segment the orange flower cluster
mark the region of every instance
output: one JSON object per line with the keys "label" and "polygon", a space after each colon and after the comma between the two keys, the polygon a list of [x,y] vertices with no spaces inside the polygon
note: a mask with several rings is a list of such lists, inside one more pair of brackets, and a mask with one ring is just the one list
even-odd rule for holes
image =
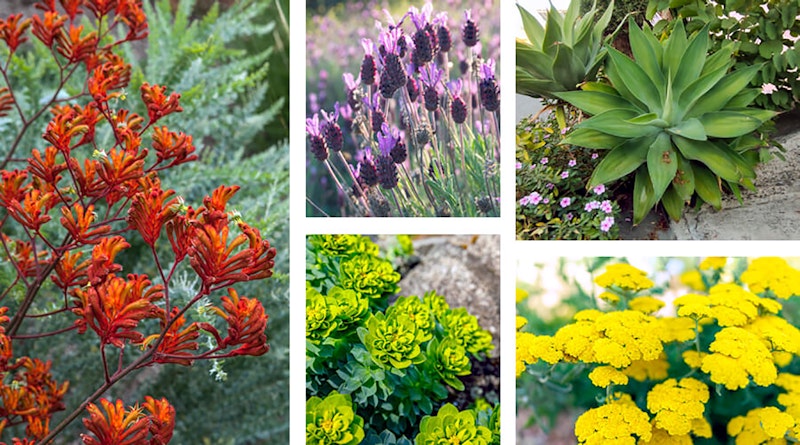
{"label": "orange flower cluster", "polygon": [[[197,159],[191,136],[155,124],[170,114],[181,112],[180,95],[161,85],[142,84],[139,95],[148,112],[144,117],[122,107],[132,68],[114,51],[119,44],[147,37],[147,22],[140,0],[44,0],[35,6],[42,12],[28,19],[17,13],[0,19],[0,39],[12,55],[35,43],[49,48],[59,67],[60,91],[74,73],[87,73],[83,91],[65,100],[57,95],[40,110],[29,116],[17,102],[13,85],[0,86],[0,117],[17,115],[23,124],[18,142],[36,118],[49,110],[51,117],[43,133],[44,148],[29,148],[29,157],[13,155],[22,148],[15,144],[0,162],[0,258],[12,265],[18,276],[8,289],[0,289],[0,302],[14,290],[24,296],[14,314],[0,306],[0,374],[9,376],[0,382],[0,438],[4,427],[24,424],[26,437],[12,439],[13,444],[50,443],[65,425],[50,427],[51,414],[66,407],[61,402],[69,383],[55,383],[50,374],[51,363],[13,355],[13,341],[71,332],[97,334],[106,381],[99,383],[104,390],[135,369],[162,363],[189,365],[197,360],[265,354],[269,349],[265,332],[268,316],[259,300],[241,296],[231,287],[237,283],[271,277],[276,251],[259,231],[225,208],[240,187],[222,184],[196,208],[185,204],[176,191],[162,187],[159,172]],[[142,406],[124,407],[122,401],[85,400],[87,415],[83,422],[91,434],[81,435],[84,444],[167,444],[173,435],[175,411],[167,401],[148,398]],[[63,307],[41,316],[72,316],[71,325],[57,332],[30,334],[34,329],[19,330],[21,325],[35,317],[28,313],[49,279],[63,294]],[[202,282],[197,295],[184,305],[176,305],[169,299],[169,282],[182,263],[194,270]],[[152,254],[159,276],[126,273],[117,259],[140,238]],[[189,321],[186,311],[201,299],[227,290],[218,307],[211,305],[208,313],[218,315],[217,321]],[[217,344],[201,351],[199,338],[205,332]],[[9,62],[0,63],[0,82],[8,82]],[[106,348],[116,348],[120,358],[107,361]],[[111,146],[102,146],[97,134],[111,135]],[[99,25],[89,30],[82,25],[87,18]],[[123,354],[138,354],[130,360],[122,360]],[[165,248],[171,261],[163,262]],[[144,320],[157,320],[158,328]]]}

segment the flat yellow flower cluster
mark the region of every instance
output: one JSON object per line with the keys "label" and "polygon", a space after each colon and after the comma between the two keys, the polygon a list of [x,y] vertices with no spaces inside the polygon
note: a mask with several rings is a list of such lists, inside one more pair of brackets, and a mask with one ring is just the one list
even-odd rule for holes
{"label": "flat yellow flower cluster", "polygon": [[648,441],[652,436],[652,427],[648,416],[644,411],[640,410],[627,394],[622,394],[620,398],[611,400],[605,405],[587,411],[577,419],[575,426],[575,433],[581,444],[592,445],[616,444],[623,445],[636,445],[636,440],[635,436]]}
{"label": "flat yellow flower cluster", "polygon": [[597,277],[595,281],[598,285],[606,288],[617,287],[625,290],[635,292],[651,288],[655,285],[647,276],[645,272],[638,269],[631,265],[622,263],[607,266],[605,273]]}
{"label": "flat yellow flower cluster", "polygon": [[735,284],[725,283],[711,287],[708,296],[695,294],[688,294],[678,298],[673,302],[677,308],[677,315],[700,320],[704,318],[714,318],[720,326],[742,326],[754,320],[760,312],[777,313],[782,307],[780,303],[768,298],[763,298]]}
{"label": "flat yellow flower cluster", "polygon": [[773,257],[766,257],[753,260],[746,271],[741,275],[741,281],[747,284],[751,291],[759,293],[770,290],[779,298],[786,299],[794,295],[800,295],[800,271],[790,267],[785,259]]}
{"label": "flat yellow flower cluster", "polygon": [[711,427],[703,417],[705,405],[709,398],[709,391],[707,385],[696,379],[689,377],[678,381],[673,378],[667,380],[653,387],[647,395],[647,409],[655,415],[653,422],[656,427],[665,431],[672,436],[687,436],[692,432],[701,437],[710,437]]}

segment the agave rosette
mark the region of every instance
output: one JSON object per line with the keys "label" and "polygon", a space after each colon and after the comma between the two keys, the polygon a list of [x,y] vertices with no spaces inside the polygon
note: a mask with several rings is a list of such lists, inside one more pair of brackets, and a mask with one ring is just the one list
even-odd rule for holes
{"label": "agave rosette", "polygon": [[517,39],[516,48],[516,79],[517,93],[535,97],[553,98],[552,92],[576,90],[578,85],[588,79],[594,78],[605,55],[603,44],[603,33],[610,20],[613,9],[613,1],[600,18],[596,20],[597,11],[594,7],[581,17],[579,17],[580,2],[573,0],[563,17],[551,3],[544,28],[531,13],[518,5],[527,39]]}
{"label": "agave rosette", "polygon": [[723,182],[738,195],[740,185],[753,189],[754,167],[758,162],[758,139],[751,134],[776,113],[748,106],[760,92],[747,86],[761,67],[756,65],[729,72],[734,63],[730,46],[708,55],[709,38],[707,26],[688,39],[683,24],[679,22],[667,39],[659,41],[647,27],[643,30],[630,21],[629,26],[630,42],[635,61],[609,46],[605,75],[610,83],[589,82],[582,86],[582,91],[555,93],[560,98],[593,116],[579,124],[565,139],[564,143],[595,149],[609,149],[589,180],[588,188],[613,181],[635,172],[634,195],[634,223],[638,224],[659,200],[671,218],[678,221],[685,206],[695,195],[718,210],[721,206],[721,189]]}

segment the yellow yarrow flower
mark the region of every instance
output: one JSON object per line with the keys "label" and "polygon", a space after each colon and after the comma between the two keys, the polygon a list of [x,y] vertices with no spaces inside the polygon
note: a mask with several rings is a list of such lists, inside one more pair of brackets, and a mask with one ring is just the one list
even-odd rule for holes
{"label": "yellow yarrow flower", "polygon": [[712,308],[712,316],[717,319],[719,326],[742,326],[755,319],[759,314],[759,308],[768,312],[775,313],[781,308],[775,306],[776,301],[758,297],[753,293],[746,290],[740,286],[732,283],[723,283],[715,286],[710,289],[709,298]]}
{"label": "yellow yarrow flower", "polygon": [[534,357],[531,351],[531,345],[536,336],[526,332],[517,332],[516,337],[516,374],[518,378],[525,370],[527,364],[532,364],[537,361]]}
{"label": "yellow yarrow flower", "polygon": [[602,287],[607,288],[612,286],[616,286],[622,289],[635,292],[651,288],[654,284],[647,276],[645,272],[628,264],[621,263],[607,266],[606,271],[595,279],[595,283]]}
{"label": "yellow yarrow flower", "polygon": [[672,435],[666,431],[654,426],[652,432],[652,436],[650,440],[641,440],[637,443],[643,445],[645,444],[662,445],[692,445],[693,441],[690,435]]}
{"label": "yellow yarrow flower", "polygon": [[593,321],[577,321],[577,322],[567,325],[559,329],[553,337],[556,349],[562,351],[565,359],[571,362],[582,361],[586,363],[592,363],[596,362],[595,354],[592,348],[593,344],[601,338],[601,334],[595,329],[595,325]]}
{"label": "yellow yarrow flower", "polygon": [[582,414],[575,423],[575,433],[579,443],[587,445],[625,444],[636,445],[636,437],[645,440],[650,440],[652,436],[652,428],[648,415],[637,407],[629,397],[614,401],[600,407],[591,409]]}
{"label": "yellow yarrow flower", "polygon": [[683,352],[682,357],[685,363],[692,368],[701,368],[703,358],[709,354],[692,350],[688,350]]}
{"label": "yellow yarrow flower", "polygon": [[516,288],[516,303],[519,303],[527,298],[529,294],[528,292],[522,289],[518,288]]}
{"label": "yellow yarrow flower", "polygon": [[517,378],[525,371],[527,364],[533,364],[541,360],[553,365],[563,359],[563,353],[556,346],[553,337],[547,336],[538,336],[525,332],[517,332],[516,337],[516,366]]}
{"label": "yellow yarrow flower", "polygon": [[788,392],[777,395],[777,402],[785,407],[785,411],[796,419],[800,419],[800,376],[786,373],[781,373],[774,384],[786,390]]}
{"label": "yellow yarrow flower", "polygon": [[702,274],[697,270],[691,270],[681,274],[680,279],[681,283],[689,287],[694,290],[703,292],[707,290],[707,288],[703,280]]}
{"label": "yellow yarrow flower", "polygon": [[[691,340],[695,338],[695,322],[692,318],[674,317],[662,317],[657,319],[658,328],[662,341],[666,343],[675,341],[679,342],[683,342]],[[698,326],[698,327],[702,332],[702,327]]]}
{"label": "yellow yarrow flower", "polygon": [[760,293],[770,289],[777,297],[786,299],[794,295],[800,295],[800,271],[789,266],[785,259],[773,257],[757,258],[751,262],[747,269],[741,276],[742,282],[746,283],[753,293]]}
{"label": "yellow yarrow flower", "polygon": [[713,352],[702,359],[701,371],[709,373],[712,381],[724,385],[727,389],[732,390],[746,387],[751,376],[754,383],[760,386],[767,386],[773,383],[777,377],[777,371],[770,352],[756,335],[737,327],[727,327],[717,333],[709,348]]}
{"label": "yellow yarrow flower", "polygon": [[779,351],[800,354],[800,330],[781,317],[775,316],[763,316],[758,318],[744,328],[760,337],[767,348],[773,352]]}
{"label": "yellow yarrow flower", "polygon": [[647,408],[654,416],[655,426],[668,432],[673,435],[686,435],[691,432],[693,420],[702,418],[709,395],[708,387],[700,381],[693,378],[685,378],[679,381],[673,378],[665,381],[655,386],[647,393]]}
{"label": "yellow yarrow flower", "polygon": [[696,294],[687,294],[674,300],[673,304],[677,307],[677,314],[681,317],[685,317],[697,320],[711,316],[711,305],[709,297],[707,296]]}
{"label": "yellow yarrow flower", "polygon": [[620,301],[620,297],[612,292],[605,291],[598,295],[598,298],[611,304],[615,304],[619,302]]}
{"label": "yellow yarrow flower", "polygon": [[657,360],[638,360],[632,361],[631,365],[621,370],[626,375],[638,381],[642,382],[649,379],[654,381],[666,379],[668,375],[669,364],[666,358],[666,354],[662,354]]}
{"label": "yellow yarrow flower", "polygon": [[698,267],[701,270],[720,270],[724,268],[727,262],[727,257],[708,257],[701,261]]}
{"label": "yellow yarrow flower", "polygon": [[795,426],[795,422],[793,417],[775,407],[764,407],[751,410],[744,416],[738,416],[732,419],[728,424],[727,429],[730,436],[736,437],[736,445],[750,445],[786,443],[783,439],[789,430]]}
{"label": "yellow yarrow flower", "polygon": [[612,383],[622,385],[628,384],[628,376],[616,368],[609,366],[599,366],[593,370],[588,376],[594,385],[603,388],[607,387]]}
{"label": "yellow yarrow flower", "polygon": [[663,351],[663,346],[658,330],[657,318],[634,311],[628,310],[608,313],[603,315],[595,320],[595,329],[603,335],[591,345],[598,363],[606,363],[618,368],[628,367],[633,360],[656,360]]}
{"label": "yellow yarrow flower", "polygon": [[628,305],[631,310],[638,311],[647,314],[651,314],[658,311],[665,306],[664,302],[658,299],[651,296],[642,296],[631,299]]}
{"label": "yellow yarrow flower", "polygon": [[516,318],[516,330],[518,331],[522,328],[528,323],[527,319],[521,316],[517,315]]}

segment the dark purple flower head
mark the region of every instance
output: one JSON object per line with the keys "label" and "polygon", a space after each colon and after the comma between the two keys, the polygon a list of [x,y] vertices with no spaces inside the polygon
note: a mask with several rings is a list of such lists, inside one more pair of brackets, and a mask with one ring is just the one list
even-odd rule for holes
{"label": "dark purple flower head", "polygon": [[338,123],[339,113],[339,105],[337,101],[334,106],[334,112],[329,114],[323,110],[321,110],[325,122],[322,128],[322,134],[329,149],[338,152],[343,148],[344,138],[341,128]]}
{"label": "dark purple flower head", "polygon": [[360,80],[366,85],[372,85],[375,81],[377,70],[376,62],[373,53],[374,45],[372,41],[368,39],[362,39],[361,42],[365,52],[360,69]]}
{"label": "dark purple flower head", "polygon": [[471,14],[471,10],[465,10],[465,22],[462,27],[462,39],[466,46],[471,47],[475,46],[478,42],[479,36],[479,29],[476,23],[472,19]]}
{"label": "dark purple flower head", "polygon": [[324,137],[322,135],[322,131],[319,120],[319,115],[315,113],[312,118],[306,118],[306,128],[309,139],[310,150],[315,157],[321,162],[325,161],[328,157],[328,147]]}
{"label": "dark purple flower head", "polygon": [[448,25],[447,12],[440,12],[436,17],[433,22],[436,27],[438,44],[440,53],[448,53],[452,47],[452,37]]}
{"label": "dark purple flower head", "polygon": [[482,80],[495,79],[495,63],[493,59],[489,59],[481,65],[479,75]]}
{"label": "dark purple flower head", "polygon": [[384,47],[387,53],[399,54],[399,50],[398,41],[401,37],[402,33],[402,28],[391,28],[387,30],[383,30],[379,36],[379,40],[380,44]]}
{"label": "dark purple flower head", "polygon": [[377,137],[379,148],[383,156],[384,155],[389,155],[391,151],[396,145],[399,138],[399,130],[396,128],[390,127],[390,125],[384,122],[381,127],[381,131],[377,133]]}

